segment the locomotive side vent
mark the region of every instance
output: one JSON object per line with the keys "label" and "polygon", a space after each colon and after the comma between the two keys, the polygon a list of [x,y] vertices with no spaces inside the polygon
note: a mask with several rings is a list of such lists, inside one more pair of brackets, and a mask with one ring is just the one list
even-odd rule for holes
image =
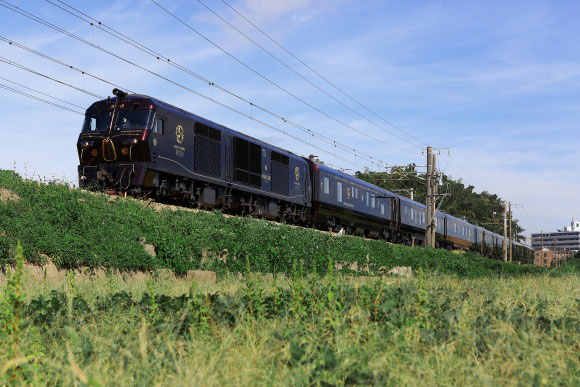
{"label": "locomotive side vent", "polygon": [[271,155],[271,174],[272,178],[271,183],[271,190],[274,192],[286,195],[288,195],[289,189],[289,159],[288,157],[272,150]]}
{"label": "locomotive side vent", "polygon": [[218,129],[211,128],[204,124],[196,123],[195,126],[194,153],[194,169],[195,171],[206,175],[219,177],[221,174],[221,133]]}
{"label": "locomotive side vent", "polygon": [[109,138],[107,138],[103,140],[102,147],[102,152],[103,158],[104,160],[109,162],[114,161],[117,159],[116,150],[113,141]]}
{"label": "locomotive side vent", "polygon": [[256,186],[261,186],[261,147],[258,145],[236,137],[234,137],[234,181]]}

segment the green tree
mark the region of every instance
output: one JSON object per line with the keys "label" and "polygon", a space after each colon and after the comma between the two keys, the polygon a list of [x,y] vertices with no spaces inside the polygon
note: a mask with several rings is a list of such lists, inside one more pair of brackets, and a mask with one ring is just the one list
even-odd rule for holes
{"label": "green tree", "polygon": [[[458,218],[463,219],[469,223],[483,227],[497,234],[503,234],[503,223],[502,219],[503,207],[503,200],[498,196],[485,191],[478,193],[474,192],[475,187],[471,185],[465,185],[461,179],[455,180],[444,174],[439,192],[449,194],[448,196],[438,199],[438,209]],[[414,189],[414,200],[421,203],[425,203],[426,192],[425,183],[425,173],[419,172],[415,164],[410,164],[406,167],[394,168],[387,172],[357,171],[354,176],[388,190]],[[522,234],[524,230],[519,224],[518,219],[512,218],[512,231],[515,240],[524,242],[525,238]]]}

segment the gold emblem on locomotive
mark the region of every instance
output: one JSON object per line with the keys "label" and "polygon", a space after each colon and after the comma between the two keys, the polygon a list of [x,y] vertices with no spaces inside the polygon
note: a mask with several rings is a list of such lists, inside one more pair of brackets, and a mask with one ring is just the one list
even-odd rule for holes
{"label": "gold emblem on locomotive", "polygon": [[183,143],[184,139],[184,131],[182,126],[180,125],[179,124],[176,128],[176,133],[175,131],[176,136],[176,140],[179,144]]}
{"label": "gold emblem on locomotive", "polygon": [[295,167],[294,174],[295,172],[295,178],[298,182],[300,176],[300,172],[299,167]]}

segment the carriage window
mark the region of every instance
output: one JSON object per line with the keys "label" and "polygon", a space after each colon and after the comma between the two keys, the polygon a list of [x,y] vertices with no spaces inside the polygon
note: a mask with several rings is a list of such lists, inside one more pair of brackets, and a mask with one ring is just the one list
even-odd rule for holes
{"label": "carriage window", "polygon": [[366,192],[366,205],[369,206],[369,192]]}
{"label": "carriage window", "polygon": [[154,133],[160,134],[163,135],[164,133],[164,119],[161,118],[157,118],[156,120],[156,124],[154,129]]}
{"label": "carriage window", "polygon": [[414,220],[414,208],[411,208],[411,220]]}
{"label": "carriage window", "polygon": [[384,215],[385,213],[385,208],[384,204],[381,203],[380,206],[381,210],[381,214]]}
{"label": "carriage window", "polygon": [[421,221],[424,225],[425,221],[425,214],[423,211],[421,214]]}
{"label": "carriage window", "polygon": [[328,177],[324,177],[323,182],[323,191],[325,194],[329,194],[330,193],[329,184],[329,179]]}
{"label": "carriage window", "polygon": [[341,203],[342,201],[342,184],[341,182],[337,182],[337,202]]}
{"label": "carriage window", "polygon": [[457,233],[457,225],[458,224],[454,223],[454,233]]}
{"label": "carriage window", "polygon": [[374,208],[375,208],[375,196],[373,193],[371,196],[371,207]]}

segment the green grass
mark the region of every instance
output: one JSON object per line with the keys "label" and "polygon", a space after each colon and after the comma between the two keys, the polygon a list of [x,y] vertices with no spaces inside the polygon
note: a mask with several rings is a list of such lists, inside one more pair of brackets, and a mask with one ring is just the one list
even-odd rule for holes
{"label": "green grass", "polygon": [[[0,186],[20,196],[18,200],[0,200],[0,259],[8,273],[0,276],[0,385],[412,385],[580,385],[580,259],[555,270],[491,261],[472,254],[454,254],[440,250],[412,248],[358,238],[338,238],[325,233],[246,218],[228,218],[216,213],[146,209],[142,202],[87,193],[56,184],[44,185],[25,181],[11,171],[0,171]],[[417,270],[416,278],[358,277],[332,270],[336,262],[358,263],[376,273],[394,266],[410,266]],[[217,283],[194,282],[159,271],[131,271],[130,269],[170,268],[180,274],[189,269],[210,269],[219,272]],[[53,271],[23,265],[23,260],[42,264],[48,255],[60,268],[81,268],[56,275]],[[157,257],[146,254],[138,241],[141,236],[157,247]],[[266,276],[248,273],[276,273]]]}
{"label": "green grass", "polygon": [[[93,194],[56,184],[41,184],[24,180],[13,171],[0,171],[0,186],[20,196],[20,200],[0,201],[0,263],[7,263],[13,255],[17,241],[21,241],[26,259],[34,263],[43,263],[47,256],[60,268],[95,267],[144,270],[168,267],[178,273],[200,269],[213,270],[220,274],[244,272],[247,259],[253,272],[283,273],[291,271],[293,262],[302,261],[306,272],[322,274],[326,272],[329,256],[337,263],[357,263],[359,268],[366,267],[371,274],[381,273],[395,266],[408,266],[426,271],[472,278],[491,276],[509,276],[548,272],[548,270],[531,266],[490,260],[471,253],[455,254],[439,249],[411,248],[384,242],[353,237],[337,237],[309,229],[287,226],[256,219],[223,216],[219,213],[161,210],[145,207],[142,201]],[[142,237],[156,247],[157,257],[147,254],[137,240]],[[343,271],[348,272],[348,264]]]}
{"label": "green grass", "polygon": [[[347,278],[337,274],[300,276],[298,269],[293,278],[279,277],[267,280],[257,276],[249,276],[242,280],[225,275],[216,283],[207,284],[145,275],[110,274],[102,278],[79,274],[59,281],[27,278],[21,285],[23,294],[16,350],[13,345],[15,331],[0,328],[0,384],[181,385],[529,385],[578,385],[580,381],[580,359],[578,355],[580,336],[580,277],[574,274],[557,277],[535,276],[501,279],[462,279],[452,276],[419,274],[415,279],[389,279]],[[0,327],[12,318],[13,309],[6,309],[7,297],[3,297]]]}

